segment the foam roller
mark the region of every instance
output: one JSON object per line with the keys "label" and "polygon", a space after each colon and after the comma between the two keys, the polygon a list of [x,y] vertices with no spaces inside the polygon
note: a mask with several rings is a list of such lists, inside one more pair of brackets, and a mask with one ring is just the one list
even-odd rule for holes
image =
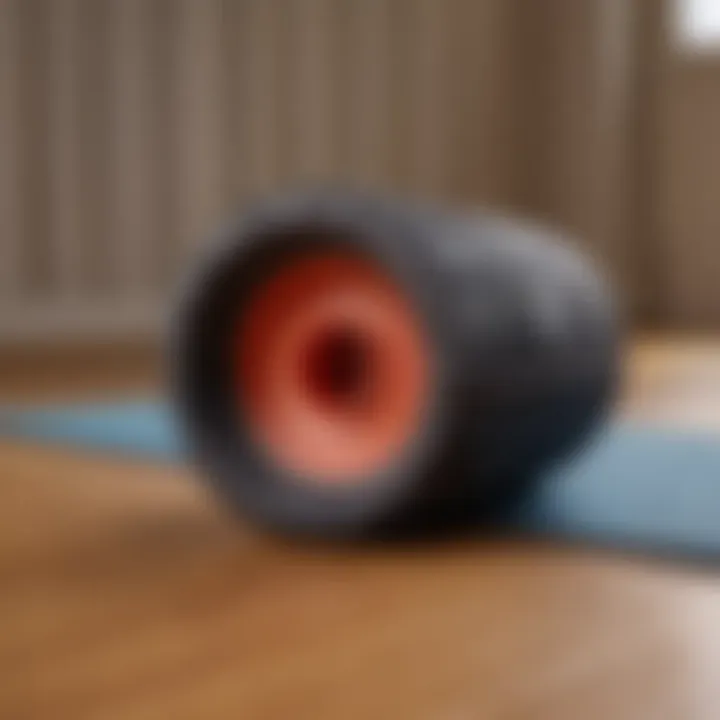
{"label": "foam roller", "polygon": [[453,508],[490,508],[540,481],[548,467],[580,449],[611,408],[618,368],[617,332],[610,296],[600,274],[565,239],[534,224],[483,213],[470,214],[355,193],[325,192],[286,195],[261,202],[227,226],[192,271],[179,303],[173,327],[172,376],[176,403],[193,455],[212,488],[244,516],[280,532],[354,536],[380,533],[416,520],[451,515]]}

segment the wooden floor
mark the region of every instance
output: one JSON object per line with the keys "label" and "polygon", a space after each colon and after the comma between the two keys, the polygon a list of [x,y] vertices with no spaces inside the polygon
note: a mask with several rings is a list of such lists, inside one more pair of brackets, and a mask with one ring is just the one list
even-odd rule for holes
{"label": "wooden floor", "polygon": [[[718,720],[720,716],[720,575],[630,558],[528,544],[459,541],[441,546],[355,550],[291,546],[262,537],[224,516],[186,472],[7,443],[0,445],[0,719],[207,720],[355,720],[471,720]],[[649,421],[720,433],[720,343],[651,341],[638,344],[628,358],[629,380],[623,412]],[[7,395],[37,399],[39,385],[16,383],[7,373],[0,383]],[[75,391],[112,390],[86,372]],[[74,390],[64,383],[52,397]],[[41,395],[53,386],[45,377]]]}

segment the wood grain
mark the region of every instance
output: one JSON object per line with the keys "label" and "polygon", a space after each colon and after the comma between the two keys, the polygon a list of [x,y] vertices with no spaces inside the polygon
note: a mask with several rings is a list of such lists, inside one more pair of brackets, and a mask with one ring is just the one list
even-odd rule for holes
{"label": "wood grain", "polygon": [[[291,545],[260,535],[222,513],[188,471],[4,443],[0,455],[0,718],[69,720],[242,719],[426,719],[599,720],[716,719],[720,700],[720,582],[710,573],[575,549],[508,541],[456,540],[439,545],[353,549]],[[712,406],[720,417],[720,344],[649,342],[638,345],[630,360],[627,413],[671,421],[673,404],[680,409],[678,422],[689,424],[704,395],[699,427]]]}

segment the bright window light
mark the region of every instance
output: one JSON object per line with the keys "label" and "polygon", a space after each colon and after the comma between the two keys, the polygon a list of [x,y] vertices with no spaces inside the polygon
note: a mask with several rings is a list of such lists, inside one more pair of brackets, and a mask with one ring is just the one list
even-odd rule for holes
{"label": "bright window light", "polygon": [[691,49],[706,49],[710,48],[720,50],[720,0],[676,0],[676,26],[682,44]]}

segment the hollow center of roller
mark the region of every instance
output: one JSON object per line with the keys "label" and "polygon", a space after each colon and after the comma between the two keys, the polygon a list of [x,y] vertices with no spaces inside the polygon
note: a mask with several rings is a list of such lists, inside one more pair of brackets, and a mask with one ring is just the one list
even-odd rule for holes
{"label": "hollow center of roller", "polygon": [[371,397],[377,370],[371,339],[360,329],[352,326],[335,325],[318,330],[310,339],[304,369],[304,384],[307,397],[319,409],[335,415],[352,415],[368,407]]}
{"label": "hollow center of roller", "polygon": [[325,484],[361,482],[394,463],[422,423],[430,385],[430,348],[421,320],[406,292],[381,267],[364,258],[338,252],[324,252],[287,260],[258,287],[240,314],[237,338],[238,400],[251,433],[274,462],[305,482]]}

